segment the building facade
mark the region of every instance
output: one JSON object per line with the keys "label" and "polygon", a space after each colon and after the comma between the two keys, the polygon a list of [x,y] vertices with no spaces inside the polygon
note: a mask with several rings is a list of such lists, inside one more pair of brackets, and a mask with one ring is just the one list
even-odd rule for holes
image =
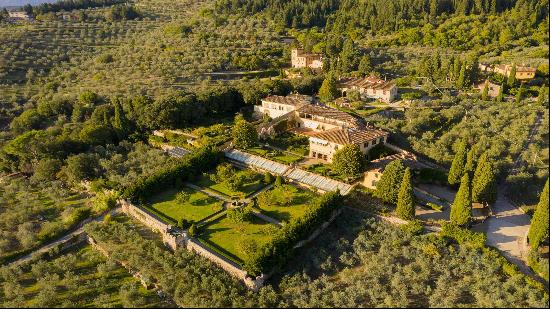
{"label": "building facade", "polygon": [[374,76],[371,76],[363,78],[343,78],[339,80],[339,85],[338,87],[344,97],[350,91],[358,91],[362,99],[374,99],[390,103],[397,98],[398,90],[396,84],[392,81],[386,81]]}
{"label": "building facade", "polygon": [[[331,162],[335,153],[346,145],[357,144],[362,153],[366,154],[376,145],[386,143],[389,133],[366,125],[362,120],[342,111],[316,103],[310,96],[290,95],[286,97],[271,96],[264,99],[261,106],[255,106],[255,111],[273,118],[272,126],[281,121],[287,121],[287,126],[297,133],[309,137],[310,157]],[[270,126],[261,128],[266,131],[270,131]]]}
{"label": "building facade", "polygon": [[323,57],[321,54],[313,53],[307,53],[302,49],[292,49],[291,54],[291,63],[293,68],[308,68],[315,69],[319,70],[323,68]]}
{"label": "building facade", "polygon": [[[494,65],[484,64],[480,64],[479,67],[481,71],[486,72],[492,72],[500,74],[504,76],[509,77],[510,74],[514,65],[506,64]],[[517,80],[524,81],[530,80],[534,78],[536,73],[536,68],[525,66],[516,66],[516,74],[515,76]]]}

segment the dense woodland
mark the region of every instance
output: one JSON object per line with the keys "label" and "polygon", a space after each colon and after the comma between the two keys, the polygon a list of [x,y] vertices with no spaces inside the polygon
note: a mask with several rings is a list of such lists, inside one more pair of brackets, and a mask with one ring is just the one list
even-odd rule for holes
{"label": "dense woodland", "polygon": [[[464,141],[478,156],[486,152],[493,163],[500,182],[508,184],[508,193],[517,205],[536,205],[548,174],[548,0],[311,0],[307,1],[223,0],[68,0],[24,8],[36,18],[30,23],[9,23],[4,11],[0,15],[0,175],[13,174],[0,182],[0,261],[10,260],[66,232],[83,219],[108,209],[122,192],[142,179],[180,162],[148,144],[150,132],[157,129],[181,129],[198,133],[204,145],[223,143],[237,113],[247,114],[267,94],[318,94],[326,77],[378,75],[396,80],[402,98],[412,98],[411,106],[404,112],[368,116],[366,120],[392,132],[392,142],[448,168]],[[114,258],[125,259],[159,281],[179,306],[548,306],[548,295],[526,283],[526,278],[510,269],[494,251],[455,244],[446,237],[419,236],[369,221],[347,212],[318,243],[322,249],[304,252],[306,259],[291,264],[259,294],[252,294],[215,266],[187,252],[169,253],[148,236],[138,235],[133,224],[119,218],[108,224],[96,224],[88,231],[120,252]],[[47,298],[75,282],[72,266],[54,271],[3,268],[0,274],[2,306],[81,304],[77,299]],[[280,71],[289,65],[291,47],[297,46],[326,55],[325,72],[315,76],[306,70],[300,79],[282,79]],[[536,79],[524,84],[478,70],[478,62],[526,64],[537,68]],[[57,279],[56,290],[16,297],[29,272],[37,273],[37,286]],[[506,86],[500,98],[485,98],[471,87],[487,79]],[[139,294],[134,285],[104,296],[92,304],[107,304],[111,294],[114,304],[125,304],[124,297]],[[140,305],[157,305],[156,299],[140,298]],[[541,123],[528,144],[527,140],[537,118]],[[520,162],[517,173],[508,175],[517,158]],[[294,36],[295,43],[284,43],[282,37]],[[59,258],[71,261],[83,255]],[[39,265],[61,263],[54,259]],[[99,258],[91,257],[93,269]],[[214,73],[231,74],[222,78]]]}

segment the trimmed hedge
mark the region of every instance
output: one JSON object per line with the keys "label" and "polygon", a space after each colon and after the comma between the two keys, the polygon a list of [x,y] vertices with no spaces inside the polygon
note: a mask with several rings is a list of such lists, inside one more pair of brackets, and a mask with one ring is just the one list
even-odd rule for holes
{"label": "trimmed hedge", "polygon": [[201,174],[207,170],[217,165],[223,159],[223,153],[216,148],[211,146],[206,146],[195,151],[160,171],[152,175],[140,179],[130,186],[125,189],[122,197],[131,201],[141,203],[151,196],[164,190],[169,187],[173,187],[197,175]]}
{"label": "trimmed hedge", "polygon": [[332,215],[341,205],[341,200],[342,196],[337,192],[331,192],[325,194],[317,199],[315,201],[304,215],[291,221],[280,229],[271,241],[262,246],[244,262],[243,269],[247,271],[249,275],[257,275],[271,270],[276,267],[284,265],[289,258],[293,255],[295,245],[300,241],[310,236],[322,223],[327,221]]}

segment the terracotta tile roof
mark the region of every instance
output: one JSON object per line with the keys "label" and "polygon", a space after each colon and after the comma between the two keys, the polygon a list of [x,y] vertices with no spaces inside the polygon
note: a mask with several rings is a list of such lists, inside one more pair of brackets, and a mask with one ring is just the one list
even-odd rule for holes
{"label": "terracotta tile roof", "polygon": [[[360,128],[364,127],[363,122],[359,119],[349,114],[344,112],[337,109],[315,104],[309,104],[301,107],[297,110],[300,114],[303,113],[308,114],[319,117],[325,118],[330,121],[331,120],[335,121],[344,122],[347,126],[351,127]],[[322,119],[318,121],[323,122]]]}
{"label": "terracotta tile roof", "polygon": [[339,80],[340,88],[351,88],[355,87],[357,88],[372,89],[379,89],[388,90],[396,86],[393,81],[386,81],[374,76],[371,76],[363,78],[343,78]]}
{"label": "terracotta tile roof", "polygon": [[311,137],[335,143],[342,145],[355,144],[360,144],[365,142],[374,140],[381,137],[388,135],[389,133],[382,130],[369,128],[361,129],[352,129],[348,128],[344,129],[333,129],[312,134]]}
{"label": "terracotta tile roof", "polygon": [[299,106],[305,104],[309,104],[310,102],[305,98],[306,96],[291,95],[287,96],[282,96],[275,95],[262,99],[262,101],[295,106]]}

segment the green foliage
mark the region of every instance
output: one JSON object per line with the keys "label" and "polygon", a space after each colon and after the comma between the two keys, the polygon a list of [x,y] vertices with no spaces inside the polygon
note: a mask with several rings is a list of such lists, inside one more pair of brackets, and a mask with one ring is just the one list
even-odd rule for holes
{"label": "green foliage", "polygon": [[488,98],[489,86],[488,81],[486,81],[483,88],[481,97],[484,101],[488,100],[489,96]]}
{"label": "green foliage", "polygon": [[516,94],[515,103],[517,104],[522,103],[520,102],[524,99],[525,93],[525,89],[523,83],[522,83],[519,88]]}
{"label": "green foliage", "polygon": [[43,182],[50,181],[56,179],[56,174],[60,171],[62,166],[62,162],[58,159],[54,159],[44,158],[39,161],[34,168],[34,173],[31,179],[35,182]]}
{"label": "green foliage", "polygon": [[200,234],[200,230],[198,226],[192,223],[188,230],[188,234],[192,237],[196,237]]}
{"label": "green foliage", "polygon": [[449,184],[454,185],[459,184],[463,175],[464,175],[467,158],[467,151],[466,146],[467,148],[466,142],[460,141],[458,145],[450,170],[449,169],[448,182]]}
{"label": "green foliage", "polygon": [[549,235],[549,184],[548,179],[541,194],[540,199],[532,219],[531,224],[529,231],[528,238],[530,245],[536,250],[540,245],[544,241],[548,239]]}
{"label": "green foliage", "polygon": [[222,157],[220,151],[211,147],[205,147],[196,150],[179,161],[151,175],[143,177],[139,179],[125,189],[123,194],[123,198],[129,199],[134,202],[143,201],[152,195],[175,185],[177,180],[184,181],[202,173],[214,165],[218,164]]}
{"label": "green foliage", "polygon": [[256,275],[270,271],[275,267],[283,266],[292,255],[297,242],[308,237],[319,225],[328,220],[333,213],[341,206],[341,196],[336,192],[329,192],[318,198],[311,206],[304,215],[292,220],[277,231],[271,241],[258,248],[258,250],[247,259],[243,267],[249,274]]}
{"label": "green foliage", "polygon": [[516,81],[516,73],[517,69],[515,64],[514,63],[510,72],[507,80],[507,84],[510,89],[515,87]]}
{"label": "green foliage", "polygon": [[332,75],[334,74],[329,74],[325,79],[322,84],[319,90],[319,97],[322,102],[328,102],[332,101],[338,97],[339,97],[339,91],[337,87],[337,83],[336,78]]}
{"label": "green foliage", "polygon": [[273,176],[270,172],[266,172],[264,175],[264,180],[263,180],[265,184],[271,184],[273,181]]}
{"label": "green foliage", "polygon": [[472,183],[472,201],[477,202],[481,202],[489,204],[495,204],[497,197],[497,187],[495,171],[494,165],[488,160],[486,152],[480,159],[473,178]]}
{"label": "green foliage", "polygon": [[89,180],[96,176],[98,173],[98,157],[92,154],[82,153],[81,154],[70,156],[66,161],[66,165],[63,169],[63,171],[66,176],[69,183],[76,184],[82,181]]}
{"label": "green foliage", "polygon": [[343,177],[352,177],[358,175],[362,170],[364,162],[364,156],[360,149],[358,145],[354,144],[350,144],[343,147],[336,152],[333,157],[333,163],[332,165],[334,170]]}
{"label": "green foliage", "polygon": [[461,227],[456,225],[452,223],[444,223],[442,226],[442,230],[440,233],[441,236],[450,238],[456,241],[458,244],[480,249],[484,248],[487,238],[485,234],[477,232],[470,231],[469,229]]}
{"label": "green foliage", "polygon": [[284,181],[283,177],[279,175],[277,175],[275,179],[275,184],[274,182],[275,187],[281,187],[283,185]]}
{"label": "green foliage", "polygon": [[453,224],[459,226],[466,226],[470,224],[472,219],[472,208],[471,191],[470,178],[468,174],[464,174],[461,181],[460,187],[456,195],[452,207],[451,205],[450,222]]}
{"label": "green foliage", "polygon": [[396,213],[399,218],[406,220],[413,220],[415,216],[415,201],[413,189],[412,179],[411,172],[410,168],[406,168],[403,176],[398,195],[398,199],[397,204]]}
{"label": "green foliage", "polygon": [[422,234],[424,230],[424,227],[421,220],[412,220],[406,224],[400,225],[400,229],[410,235],[418,235]]}
{"label": "green foliage", "polygon": [[10,128],[15,132],[20,133],[31,130],[40,128],[43,121],[43,117],[34,109],[28,109],[20,115],[12,120],[10,124]]}
{"label": "green foliage", "polygon": [[244,149],[252,147],[256,145],[258,138],[258,134],[256,129],[254,125],[250,123],[243,119],[236,119],[235,125],[233,127],[232,136],[234,145],[239,148],[244,148]]}
{"label": "green foliage", "polygon": [[232,222],[236,224],[246,222],[251,222],[254,217],[251,207],[241,207],[239,208],[231,208],[227,210],[226,214],[228,219]]}
{"label": "green foliage", "polygon": [[188,192],[184,191],[180,191],[176,196],[176,202],[182,204],[184,204],[190,200],[191,196]]}
{"label": "green foliage", "polygon": [[405,168],[401,160],[394,160],[388,164],[385,168],[380,180],[376,186],[376,196],[383,200],[384,202],[394,204],[398,203],[398,197],[401,184],[405,172]]}
{"label": "green foliage", "polygon": [[467,154],[466,163],[464,167],[464,173],[467,173],[471,176],[469,177],[473,176],[473,174],[476,168],[476,146],[473,146],[468,152]]}

